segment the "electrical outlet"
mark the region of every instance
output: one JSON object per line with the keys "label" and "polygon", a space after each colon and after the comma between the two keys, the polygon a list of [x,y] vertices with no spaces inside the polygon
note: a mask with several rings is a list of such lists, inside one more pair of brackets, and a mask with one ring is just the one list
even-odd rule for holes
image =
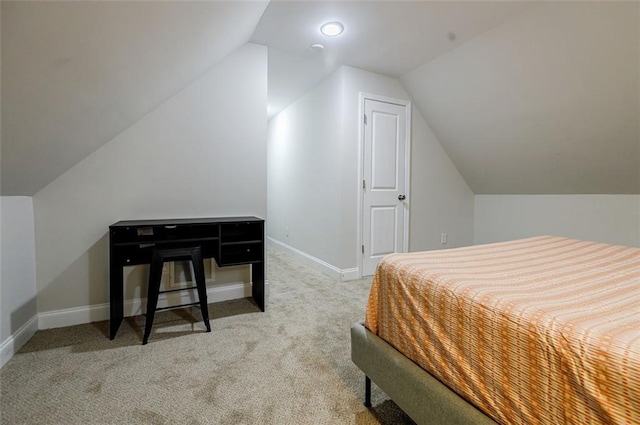
{"label": "electrical outlet", "polygon": [[447,243],[447,233],[442,233],[441,236],[441,244],[446,245]]}

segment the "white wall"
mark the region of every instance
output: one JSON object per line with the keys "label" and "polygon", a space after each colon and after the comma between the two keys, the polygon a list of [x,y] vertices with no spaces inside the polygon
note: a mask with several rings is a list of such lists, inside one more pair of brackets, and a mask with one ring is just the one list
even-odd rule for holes
{"label": "white wall", "polygon": [[[246,44],[149,114],[55,180],[34,196],[37,267],[38,313],[63,313],[69,309],[89,309],[99,307],[89,320],[103,320],[108,301],[108,225],[124,219],[250,215],[266,217],[266,134],[267,58],[265,46]],[[137,299],[146,273],[137,270],[125,278],[125,299]],[[219,273],[217,281],[226,281]]]}
{"label": "white wall", "polygon": [[554,235],[629,246],[640,246],[640,195],[475,195],[474,229],[474,243],[478,244],[509,240],[539,235]]}
{"label": "white wall", "polygon": [[[418,109],[414,107],[412,122],[413,139],[412,143],[411,188],[410,251],[420,251],[473,245],[474,213],[474,194],[458,171]],[[441,233],[447,233],[447,245],[441,245]]]}
{"label": "white wall", "polygon": [[339,99],[341,80],[339,73],[334,73],[304,96],[282,111],[269,121],[267,171],[268,196],[267,201],[267,231],[269,236],[336,266],[340,264],[341,202],[340,178],[342,168],[341,143],[341,123],[342,109]]}
{"label": "white wall", "polygon": [[35,246],[33,202],[31,197],[0,197],[0,219],[2,265],[0,276],[0,366],[10,359],[13,354],[34,334],[37,329]]}
{"label": "white wall", "polygon": [[[268,236],[328,264],[338,271],[357,269],[357,214],[359,177],[358,173],[359,125],[359,93],[364,92],[393,98],[411,100],[396,79],[349,67],[343,66],[317,86],[269,121],[268,170]],[[473,195],[451,162],[419,112],[413,108],[412,121],[412,135],[411,192],[408,197],[411,206],[410,233],[410,250],[440,248],[440,233],[448,232],[450,236],[447,247],[469,245],[473,242]]]}

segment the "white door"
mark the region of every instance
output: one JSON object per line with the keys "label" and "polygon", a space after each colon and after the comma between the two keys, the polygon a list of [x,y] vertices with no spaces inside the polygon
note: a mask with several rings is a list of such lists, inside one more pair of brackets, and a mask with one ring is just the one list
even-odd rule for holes
{"label": "white door", "polygon": [[373,275],[380,259],[390,253],[407,251],[408,204],[408,148],[409,144],[408,115],[409,105],[403,105],[364,98],[363,172],[362,201],[362,276]]}

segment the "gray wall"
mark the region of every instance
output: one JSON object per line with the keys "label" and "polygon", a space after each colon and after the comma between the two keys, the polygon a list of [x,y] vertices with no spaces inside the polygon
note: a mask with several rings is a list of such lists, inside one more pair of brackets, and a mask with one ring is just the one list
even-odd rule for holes
{"label": "gray wall", "polygon": [[[38,313],[108,304],[107,261],[108,240],[107,231],[109,224],[125,219],[246,215],[266,216],[266,140],[267,52],[264,46],[248,44],[236,51],[170,99],[59,177],[34,196],[38,301]],[[126,280],[132,289],[125,288],[126,298],[138,298],[144,273],[132,273]]]}
{"label": "gray wall", "polygon": [[137,122],[187,85],[248,41],[269,2],[265,0],[246,2],[218,1],[179,1],[1,1],[2,14],[2,103],[1,132],[5,142],[1,148],[2,195],[33,195],[91,153]]}
{"label": "gray wall", "polygon": [[[357,268],[358,161],[359,93],[363,92],[401,99],[411,100],[396,79],[349,67],[342,67],[321,83],[269,121],[268,156],[268,236],[342,270]],[[410,250],[417,250],[440,248],[440,233],[448,232],[450,236],[448,247],[473,244],[473,195],[451,162],[419,112],[413,108],[411,147],[412,151],[410,207]]]}
{"label": "gray wall", "polygon": [[[17,349],[30,338],[37,328],[36,293],[35,245],[33,203],[31,197],[0,197],[0,242],[1,265],[0,275],[0,366],[13,355],[14,348]],[[24,326],[30,328],[25,331]],[[33,321],[33,326],[28,325]]]}
{"label": "gray wall", "polygon": [[339,267],[341,256],[341,222],[342,200],[341,193],[342,153],[342,106],[340,100],[341,78],[339,73],[335,73],[269,121],[267,157],[267,231],[269,236]]}
{"label": "gray wall", "polygon": [[553,235],[630,246],[640,246],[640,195],[475,195],[474,230],[474,243],[478,244],[502,241],[540,235]]}

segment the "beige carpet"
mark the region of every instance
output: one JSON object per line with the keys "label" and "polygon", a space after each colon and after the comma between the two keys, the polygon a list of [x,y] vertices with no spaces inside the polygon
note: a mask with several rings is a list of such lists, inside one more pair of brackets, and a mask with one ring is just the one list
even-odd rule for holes
{"label": "beige carpet", "polygon": [[285,253],[269,250],[267,274],[270,286],[266,313],[260,312],[250,299],[210,304],[212,333],[206,333],[197,309],[167,311],[157,314],[148,346],[141,346],[144,317],[126,318],[115,340],[108,340],[108,321],[38,332],[0,371],[0,423],[5,424],[386,424],[411,424],[410,419],[374,385],[372,394],[373,410],[363,407],[364,376],[350,361],[350,325],[363,317],[370,284],[369,279],[340,283],[300,263]]}

